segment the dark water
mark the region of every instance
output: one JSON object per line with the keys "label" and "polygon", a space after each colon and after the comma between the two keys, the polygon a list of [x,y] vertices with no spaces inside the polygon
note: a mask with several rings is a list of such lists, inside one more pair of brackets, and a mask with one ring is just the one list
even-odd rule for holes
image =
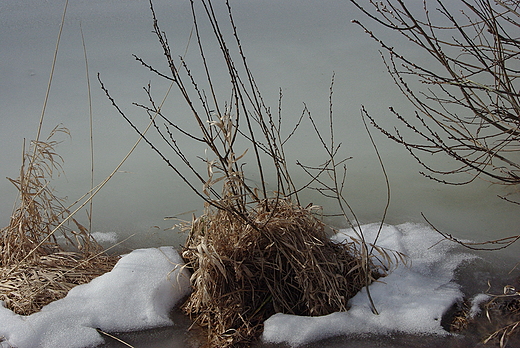
{"label": "dark water", "polygon": [[[437,336],[417,336],[400,334],[396,333],[382,336],[342,337],[335,337],[328,339],[315,342],[300,347],[311,348],[320,348],[322,347],[333,348],[347,347],[352,348],[369,348],[373,347],[396,348],[437,348],[441,347],[450,348],[464,348],[475,347],[479,340],[478,337],[456,336],[455,335],[443,337]],[[183,314],[176,313],[177,323],[174,327],[159,328],[145,331],[128,333],[114,333],[114,336],[137,348],[194,348],[199,346],[199,342],[195,336],[187,331],[190,323],[187,319],[177,318]],[[99,348],[113,348],[128,347],[128,346],[112,338],[105,337],[106,343]],[[280,344],[268,344],[261,342],[255,342],[251,348],[286,348],[288,345]]]}
{"label": "dark water", "polygon": [[[396,333],[382,336],[336,337],[311,343],[300,347],[305,348],[320,348],[324,347],[329,348],[371,348],[375,347],[388,348],[468,348],[480,346],[481,337],[476,335],[451,335],[445,336],[409,335]],[[116,333],[115,336],[136,348],[192,348],[199,347],[197,340],[187,330],[189,326],[189,322],[184,322],[180,321],[175,327],[159,328],[140,332],[124,333]],[[106,337],[106,344],[98,347],[102,348],[120,348],[128,346],[114,339]],[[282,344],[268,344],[261,342],[256,342],[250,347],[255,348],[286,348],[289,346]],[[510,343],[515,344],[520,342],[515,341]],[[516,346],[510,345],[511,348]]]}
{"label": "dark water", "polygon": [[[453,336],[444,337],[430,336],[416,336],[396,334],[382,336],[346,337],[336,337],[301,346],[303,348],[319,348],[323,347],[332,348],[371,348],[375,347],[388,348],[437,348],[441,347],[450,348],[465,348],[476,347],[480,341],[475,337]],[[185,332],[183,326],[173,328],[164,328],[151,330],[144,332],[117,334],[118,338],[122,339],[127,343],[137,348],[192,348],[196,347],[190,335]],[[252,344],[252,348],[287,348],[287,345],[279,344],[267,344],[260,342]],[[107,344],[98,347],[109,348],[120,348],[128,346],[113,339],[107,338]]]}

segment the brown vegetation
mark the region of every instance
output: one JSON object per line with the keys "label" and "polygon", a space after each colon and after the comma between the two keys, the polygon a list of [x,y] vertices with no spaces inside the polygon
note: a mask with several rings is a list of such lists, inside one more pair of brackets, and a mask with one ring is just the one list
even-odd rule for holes
{"label": "brown vegetation", "polygon": [[[381,56],[396,86],[414,107],[414,113],[408,118],[395,107],[389,107],[390,113],[396,121],[395,126],[386,128],[363,106],[363,114],[370,119],[373,125],[390,139],[404,146],[426,171],[420,173],[440,183],[452,185],[470,184],[478,177],[499,185],[510,185],[512,189],[509,194],[501,198],[518,205],[518,186],[520,182],[520,98],[519,85],[520,39],[518,35],[520,23],[520,0],[463,0],[449,3],[440,1],[422,1],[421,9],[402,0],[368,1],[351,0],[361,11],[388,31],[396,32],[426,55],[424,59],[414,59],[410,53],[405,54],[359,21],[352,21],[364,29],[366,33],[382,47]],[[476,320],[469,318],[464,310],[456,317],[454,324],[458,329],[472,330],[471,326],[485,324],[488,335],[484,343],[497,341],[501,347],[506,347],[508,339],[516,336],[517,342],[520,323],[518,293],[515,289],[512,294],[494,296],[485,306],[485,318]],[[516,228],[509,237],[481,242],[462,241],[447,233],[437,231],[444,237],[473,250],[497,250],[505,248],[520,239]],[[429,164],[426,159],[441,155],[454,159],[452,168],[438,168]]]}
{"label": "brown vegetation", "polygon": [[194,221],[182,255],[193,272],[192,278],[193,292],[183,308],[198,324],[208,328],[208,343],[214,347],[223,347],[236,343],[248,343],[261,332],[263,321],[273,314],[278,312],[302,315],[323,315],[348,310],[348,300],[367,284],[367,277],[377,278],[378,273],[366,275],[361,258],[354,244],[339,244],[331,242],[326,232],[324,223],[313,215],[312,207],[305,209],[283,199],[272,199],[258,204],[248,211],[248,224],[225,210],[208,208],[206,213]]}
{"label": "brown vegetation", "polygon": [[[148,127],[141,131],[118,105],[98,75],[102,88],[118,112],[164,161],[204,202],[206,212],[183,227],[189,234],[183,250],[183,258],[193,273],[191,280],[193,292],[183,307],[196,323],[206,329],[208,345],[214,347],[246,345],[259,335],[264,319],[276,312],[310,315],[318,315],[348,310],[347,301],[362,288],[387,272],[400,258],[365,242],[359,223],[342,193],[346,176],[345,159],[337,159],[341,143],[336,143],[333,130],[332,84],[330,88],[330,106],[327,117],[329,134],[324,136],[306,107],[287,137],[282,134],[281,92],[277,109],[266,106],[250,69],[237,32],[229,2],[225,2],[229,25],[224,27],[211,0],[190,1],[193,21],[192,37],[196,40],[199,60],[189,65],[182,56],[175,58],[165,33],[161,29],[151,0],[154,30],[167,63],[167,74],[136,56],[139,63],[161,78],[169,81],[186,103],[191,119],[201,133],[190,131],[178,114],[167,116],[162,106],[169,90],[158,104],[152,95],[150,84],[144,89],[150,104],[134,104],[148,114],[151,125],[163,142],[159,143],[146,134]],[[309,176],[307,183],[297,188],[290,174],[284,147],[305,119],[309,120],[317,135],[316,141],[325,151],[323,164],[317,167],[298,164]],[[357,233],[357,242],[335,244],[329,240],[325,225],[316,214],[316,207],[301,204],[298,193],[304,189],[312,189],[335,201],[347,222]],[[202,37],[213,36],[221,55],[220,60],[214,58],[228,74],[226,81],[215,82],[210,70],[215,69],[215,61],[210,61]],[[196,157],[206,163],[203,171],[182,149],[184,145],[181,140],[207,148],[206,158]],[[372,263],[374,255],[380,256],[381,269]],[[257,184],[245,175],[247,171],[259,179]],[[209,26],[200,25],[202,19],[210,24],[208,33],[203,30]],[[269,190],[266,177],[275,178]],[[173,151],[177,161],[168,157],[168,151]],[[372,303],[372,310],[377,313],[376,304]],[[227,38],[223,32],[232,33]]]}
{"label": "brown vegetation", "polygon": [[[520,324],[520,292],[510,285],[504,286],[504,294],[498,295],[488,295],[486,299],[481,303],[473,304],[469,301],[465,301],[454,315],[449,328],[451,332],[473,336],[485,345],[491,345],[498,346],[502,348],[515,347],[520,343],[520,337],[516,334]],[[475,311],[478,305],[478,312]]]}
{"label": "brown vegetation", "polygon": [[[423,1],[422,7],[408,5],[402,0],[370,1],[369,8],[355,0],[351,0],[358,8],[387,29],[397,32],[425,54],[425,59],[418,61],[400,53],[399,49],[381,39],[360,22],[355,20],[382,48],[382,56],[388,71],[399,89],[416,110],[411,118],[403,115],[395,108],[390,106],[390,112],[402,128],[385,129],[364,109],[365,115],[369,117],[377,128],[391,139],[405,146],[410,153],[427,170],[421,174],[441,183],[459,185],[472,182],[476,177],[483,177],[497,184],[516,185],[520,183],[520,163],[518,159],[520,136],[520,96],[518,83],[520,76],[518,68],[520,43],[518,36],[520,0],[463,0],[445,5],[441,1],[431,2]],[[438,169],[428,164],[422,154],[444,155],[456,160],[452,169]]]}
{"label": "brown vegetation", "polygon": [[[62,159],[55,151],[56,141],[52,139],[56,132],[69,133],[65,128],[56,127],[46,141],[33,141],[30,150],[24,153],[20,174],[17,179],[10,179],[19,192],[18,204],[11,217],[9,225],[0,230],[0,300],[4,301],[6,307],[21,315],[28,315],[38,311],[45,305],[55,300],[65,297],[68,291],[76,285],[85,283],[111,269],[117,261],[117,257],[104,255],[102,248],[90,235],[86,228],[73,219],[76,229],[71,229],[61,223],[70,213],[63,203],[63,199],[56,196],[54,190],[50,185],[50,179],[61,172]],[[64,238],[61,244],[59,237]]]}

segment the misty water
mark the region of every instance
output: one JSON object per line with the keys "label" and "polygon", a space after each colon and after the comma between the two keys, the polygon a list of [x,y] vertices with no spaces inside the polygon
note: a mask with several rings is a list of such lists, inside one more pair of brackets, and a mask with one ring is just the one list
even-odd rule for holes
{"label": "misty water", "polygon": [[[371,22],[347,1],[232,1],[234,17],[250,67],[267,104],[276,111],[280,88],[283,94],[283,118],[288,132],[300,115],[305,104],[326,132],[329,106],[329,87],[334,73],[334,130],[338,141],[342,142],[342,156],[349,157],[345,195],[361,223],[381,221],[386,201],[386,186],[381,167],[363,124],[360,111],[362,104],[382,125],[391,126],[396,121],[387,109],[392,106],[403,114],[411,115],[413,110],[394,85],[381,60],[378,45],[350,20],[359,18],[377,33],[414,59],[427,59],[422,53],[396,35]],[[66,196],[70,204],[90,189],[89,102],[81,31],[84,37],[90,75],[94,124],[94,183],[99,183],[111,173],[139,137],[115,110],[99,87],[98,74],[120,106],[139,127],[147,126],[148,116],[130,103],[148,101],[142,88],[149,83],[159,99],[165,94],[168,84],[135,61],[133,53],[165,72],[161,49],[152,31],[152,21],[147,1],[82,0],[69,2],[44,121],[43,136],[60,123],[70,130],[71,138],[64,136],[56,150],[64,159],[64,175],[54,178],[52,184],[59,196]],[[34,139],[43,105],[65,1],[17,0],[0,3],[0,175],[16,179],[20,168],[23,140]],[[517,207],[499,198],[510,193],[512,189],[480,180],[464,186],[447,186],[432,181],[419,174],[421,167],[405,150],[371,129],[390,181],[391,201],[385,221],[390,224],[409,222],[426,223],[421,213],[438,229],[459,238],[480,241],[518,234],[520,218]],[[164,218],[174,216],[189,219],[191,212],[201,213],[202,203],[146,144],[140,144],[116,174],[93,200],[93,231],[116,232],[121,240],[132,235],[120,249],[183,244],[183,235],[169,229],[174,222]],[[160,23],[175,51],[173,56],[184,55],[187,61],[197,58],[196,42],[189,40],[192,27],[189,0],[154,2]],[[491,276],[496,282],[514,266],[519,244],[497,253],[479,254],[491,262],[480,269],[464,269],[461,276],[468,292],[484,291]],[[325,154],[309,125],[304,125],[287,146],[288,161],[317,165],[323,162]],[[145,340],[147,347],[179,347],[187,345],[185,336],[170,339],[179,328],[155,330],[134,340]],[[16,195],[15,187],[5,179],[0,182],[0,224],[7,225]],[[189,120],[189,113],[179,97],[172,93],[164,107],[165,112],[177,120]],[[424,346],[408,337],[378,338],[368,344],[383,346]],[[326,212],[336,213],[335,206],[313,192],[301,195],[306,202],[323,205]],[[433,156],[427,162],[443,167],[454,165],[445,158]],[[226,78],[224,66],[215,65],[213,73],[217,80]],[[308,177],[295,166],[293,175],[297,182],[304,183]],[[191,156],[204,155],[204,149],[187,145]],[[347,340],[337,339],[326,343],[327,347],[345,346]],[[86,209],[82,209],[77,218],[86,225]],[[349,346],[366,346],[366,342],[348,341]],[[219,5],[223,20],[227,19],[225,7]],[[345,227],[343,220],[333,220],[338,227]],[[439,344],[425,339],[425,347]],[[208,50],[216,60],[220,52]]]}

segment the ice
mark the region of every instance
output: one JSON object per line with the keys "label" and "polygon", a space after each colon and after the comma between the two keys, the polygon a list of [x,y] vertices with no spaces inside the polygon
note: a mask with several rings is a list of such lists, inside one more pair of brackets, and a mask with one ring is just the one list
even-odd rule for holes
{"label": "ice", "polygon": [[169,312],[177,302],[189,292],[189,276],[182,266],[182,260],[177,251],[170,247],[137,249],[121,258],[112,271],[94,279],[90,283],[73,288],[66,297],[44,307],[40,312],[27,316],[17,315],[0,305],[0,347],[38,347],[69,348],[91,346],[103,343],[103,339],[95,328],[108,332],[139,330],[173,324],[169,316]]}
{"label": "ice", "polygon": [[[408,256],[408,266],[400,264],[391,274],[370,286],[370,293],[379,314],[373,314],[365,288],[350,301],[350,310],[319,317],[305,317],[282,314],[277,314],[266,320],[262,337],[265,342],[278,343],[286,343],[292,346],[297,346],[333,336],[345,335],[386,334],[397,332],[412,334],[423,334],[448,335],[441,325],[442,316],[455,302],[461,300],[463,295],[458,285],[453,282],[454,272],[463,261],[474,258],[474,256],[457,251],[454,244],[442,240],[441,236],[428,226],[410,223],[394,226],[384,225],[377,242],[378,246],[401,252]],[[379,223],[361,226],[367,242],[373,241],[379,229]],[[343,241],[347,235],[354,235],[353,230],[345,230],[332,238],[337,241]]]}

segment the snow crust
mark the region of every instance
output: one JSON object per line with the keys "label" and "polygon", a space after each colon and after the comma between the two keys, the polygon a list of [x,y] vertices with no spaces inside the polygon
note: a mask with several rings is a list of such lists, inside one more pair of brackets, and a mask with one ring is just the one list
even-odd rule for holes
{"label": "snow crust", "polygon": [[112,271],[94,279],[90,283],[73,288],[66,297],[44,307],[40,312],[27,316],[20,316],[0,305],[0,347],[8,347],[77,348],[102,344],[104,340],[95,328],[108,332],[138,330],[169,325],[173,324],[168,314],[176,303],[189,292],[189,275],[182,268],[182,260],[177,251],[170,247],[159,247],[161,248],[138,249],[121,258]]}
{"label": "snow crust", "polygon": [[[388,334],[394,332],[413,334],[448,335],[441,326],[442,315],[463,296],[459,286],[453,280],[455,271],[460,264],[475,257],[457,250],[454,244],[442,240],[441,236],[427,226],[409,223],[396,226],[384,225],[377,242],[378,246],[404,253],[408,256],[408,265],[401,264],[386,277],[370,286],[370,293],[380,315],[373,315],[365,288],[350,300],[350,310],[319,317],[306,317],[282,314],[275,314],[265,322],[262,340],[269,343],[285,343],[294,347],[329,337],[343,335]],[[182,260],[177,251],[169,247],[136,250],[121,258],[113,270],[87,284],[73,288],[65,298],[47,305],[42,311],[26,317],[17,315],[0,305],[0,347],[30,348],[34,347],[77,348],[102,344],[103,340],[96,328],[111,332],[139,330],[173,324],[168,315],[173,306],[190,291],[189,276],[182,266]],[[360,226],[367,241],[373,241],[379,230],[379,223]],[[332,239],[340,243],[349,235],[354,235],[353,230],[343,230]]]}
{"label": "snow crust", "polygon": [[471,299],[470,304],[471,302],[471,307],[468,316],[471,319],[475,318],[476,316],[480,314],[482,310],[481,306],[484,302],[492,300],[492,296],[485,294],[479,293],[481,294],[477,294]]}
{"label": "snow crust", "polygon": [[94,232],[90,235],[99,243],[106,244],[115,244],[118,240],[118,236],[116,232],[101,232],[97,231],[99,232]]}
{"label": "snow crust", "polygon": [[[305,317],[283,314],[277,314],[266,320],[262,337],[265,342],[276,343],[285,343],[294,347],[329,337],[343,335],[384,334],[399,332],[411,334],[424,334],[445,335],[449,334],[441,327],[442,316],[456,301],[461,300],[463,295],[458,285],[452,281],[456,268],[464,261],[475,257],[468,254],[456,252],[454,243],[440,242],[441,238],[437,233],[427,226],[410,223],[394,226],[384,225],[376,245],[393,250],[402,252],[409,257],[408,266],[399,265],[391,274],[370,286],[370,293],[379,314],[373,314],[365,288],[350,301],[351,308],[346,312],[339,312],[319,317]],[[373,241],[379,229],[379,224],[370,224],[361,227],[367,241]],[[332,238],[338,241],[344,241],[347,235],[356,236],[352,230],[344,230]]]}

